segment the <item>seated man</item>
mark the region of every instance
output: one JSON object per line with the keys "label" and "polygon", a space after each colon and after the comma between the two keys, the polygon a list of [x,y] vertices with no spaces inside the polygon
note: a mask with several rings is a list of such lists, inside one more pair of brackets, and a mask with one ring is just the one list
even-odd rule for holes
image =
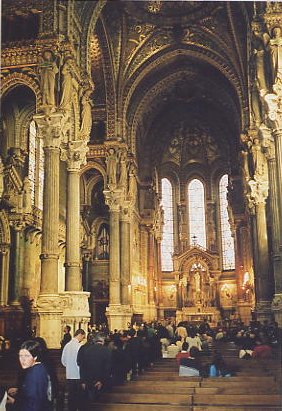
{"label": "seated man", "polygon": [[201,363],[199,354],[199,350],[195,347],[191,347],[190,352],[190,357],[188,358],[184,358],[180,359],[179,376],[201,376],[203,375],[203,371]]}
{"label": "seated man", "polygon": [[180,364],[180,362],[182,358],[188,358],[190,357],[190,353],[188,352],[189,346],[187,342],[184,342],[182,345],[182,350],[176,354],[176,357],[175,357],[178,364],[179,366]]}
{"label": "seated man", "polygon": [[256,340],[256,345],[252,353],[252,357],[259,358],[271,358],[272,356],[272,349],[270,345],[265,342],[264,342],[259,339]]}

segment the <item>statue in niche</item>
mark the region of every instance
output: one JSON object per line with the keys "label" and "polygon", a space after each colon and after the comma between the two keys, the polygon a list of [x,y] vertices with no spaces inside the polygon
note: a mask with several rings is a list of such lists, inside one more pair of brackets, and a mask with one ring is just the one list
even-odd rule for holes
{"label": "statue in niche", "polygon": [[206,147],[207,157],[209,161],[214,161],[218,155],[218,148],[215,142],[212,138],[211,136],[207,135],[205,143],[206,143]]}
{"label": "statue in niche", "polygon": [[118,182],[119,187],[124,188],[127,190],[127,160],[127,156],[125,152],[122,152],[120,156],[120,169],[119,180],[119,184]]}
{"label": "statue in niche", "polygon": [[40,83],[42,95],[42,105],[45,106],[55,107],[55,82],[56,76],[59,71],[57,65],[55,61],[55,57],[52,51],[48,50],[45,50],[42,56],[44,61],[39,65],[40,77]]}
{"label": "statue in niche", "polygon": [[272,83],[275,84],[278,80],[282,81],[282,48],[281,50],[282,45],[282,41],[281,28],[279,27],[274,27],[272,31],[272,37],[269,41],[269,46],[271,58],[272,74]]}
{"label": "statue in niche", "polygon": [[72,81],[72,70],[71,66],[72,60],[70,57],[66,59],[61,72],[63,78],[62,83],[62,93],[60,103],[60,108],[64,110],[66,110],[70,105],[72,101],[73,86]]}
{"label": "statue in niche", "polygon": [[106,158],[107,174],[108,182],[108,186],[111,188],[115,188],[117,183],[117,164],[118,160],[117,158],[117,154],[114,148],[109,148],[107,157]]}
{"label": "statue in niche", "polygon": [[23,182],[23,202],[24,212],[26,213],[30,213],[32,210],[31,190],[31,189],[29,177],[25,176]]}
{"label": "statue in niche", "polygon": [[136,199],[137,191],[137,185],[136,180],[135,171],[133,167],[132,166],[129,175],[129,186],[128,195],[132,202],[134,203]]}
{"label": "statue in niche", "polygon": [[4,189],[4,167],[1,156],[0,157],[0,199],[3,195]]}
{"label": "statue in niche", "polygon": [[252,155],[254,170],[254,176],[262,177],[266,175],[266,167],[267,167],[266,163],[266,159],[264,154],[262,150],[260,142],[258,138],[255,138],[251,147],[251,151]]}
{"label": "statue in niche", "polygon": [[247,150],[241,150],[240,155],[241,161],[241,165],[242,171],[246,181],[248,181],[250,180],[249,163],[249,154]]}
{"label": "statue in niche", "polygon": [[92,106],[90,98],[92,91],[93,90],[90,89],[86,90],[81,99],[81,103],[82,107],[81,112],[81,121],[80,134],[82,138],[89,138],[90,133],[92,125],[92,112],[91,110]]}
{"label": "statue in niche", "polygon": [[261,28],[259,23],[253,23],[253,42],[254,58],[256,70],[256,77],[257,85],[259,90],[267,90],[265,70],[265,62],[267,38],[267,34],[262,32]]}

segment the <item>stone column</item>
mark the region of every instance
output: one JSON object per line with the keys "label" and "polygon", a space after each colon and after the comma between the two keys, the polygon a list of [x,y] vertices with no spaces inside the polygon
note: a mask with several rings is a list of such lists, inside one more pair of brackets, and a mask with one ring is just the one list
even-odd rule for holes
{"label": "stone column", "polygon": [[256,224],[256,234],[258,257],[258,263],[256,267],[256,299],[257,301],[256,308],[258,319],[262,321],[271,319],[271,283],[269,273],[269,266],[268,243],[266,217],[266,211],[265,202],[268,195],[268,181],[250,180],[249,185],[251,189],[251,196],[255,204]]}
{"label": "stone column", "polygon": [[131,294],[130,267],[130,223],[131,209],[126,206],[123,206],[121,211],[120,218],[120,261],[121,295],[121,308],[124,317],[123,322],[127,324],[131,322],[132,315],[131,300]]}
{"label": "stone column", "polygon": [[120,259],[120,205],[122,197],[122,191],[118,189],[113,190],[104,190],[105,200],[110,210],[110,248],[109,273],[110,277],[109,286],[109,305],[106,310],[106,314],[108,318],[109,326],[110,330],[117,329],[123,329],[126,325],[123,316],[123,309],[121,303],[121,282]]}
{"label": "stone column", "polygon": [[129,305],[130,303],[129,297],[130,275],[130,230],[128,210],[123,208],[121,215],[121,253],[120,257],[121,269],[121,301],[122,305]]}
{"label": "stone column", "polygon": [[58,261],[59,255],[58,250],[59,228],[59,177],[60,155],[60,146],[62,122],[62,114],[54,112],[48,115],[35,115],[34,119],[37,125],[39,137],[43,139],[45,159],[44,175],[43,214],[41,268],[41,278],[40,293],[36,303],[36,310],[37,318],[36,325],[38,334],[45,339],[49,348],[59,348],[61,335],[61,319],[63,302],[60,298],[58,292]]}
{"label": "stone column", "polygon": [[23,240],[23,226],[21,222],[14,222],[13,225],[13,235],[14,239],[13,244],[13,252],[12,269],[13,279],[11,291],[11,306],[20,306],[20,300],[22,289],[23,277],[22,266]]}
{"label": "stone column", "polygon": [[154,295],[154,286],[155,288],[154,279],[155,274],[154,267],[154,236],[151,227],[148,227],[148,269],[147,267],[148,273],[147,281],[148,293],[148,298],[149,312],[148,314],[150,318],[150,321],[157,319],[157,315],[155,302]]}
{"label": "stone column", "polygon": [[[267,142],[266,144],[268,153],[270,188],[271,186],[270,197],[270,203],[272,215],[273,257],[273,263],[275,283],[275,294],[272,304],[272,308],[274,312],[276,321],[278,322],[280,327],[282,326],[282,282],[281,278],[282,252],[282,116],[281,112],[282,106],[281,101],[282,91],[280,83],[279,81],[273,88],[275,94],[266,94],[264,97],[267,109],[267,125],[270,127],[264,127],[262,133]],[[269,129],[273,132],[269,138]]]}
{"label": "stone column", "polygon": [[[268,136],[268,143],[267,152],[270,188],[270,201],[272,236],[272,253],[273,269],[275,285],[275,295],[272,304],[272,308],[274,312],[276,321],[277,321],[280,327],[282,327],[282,254],[281,237],[282,205],[279,204],[279,198],[281,201],[282,190],[279,184],[282,184],[282,180],[279,181],[279,174],[281,180],[281,171],[277,165],[279,156],[277,154],[277,159],[276,161],[274,141],[271,136]],[[276,144],[276,148],[280,149],[280,153],[281,155],[281,141]],[[276,141],[279,140],[279,136],[275,135]],[[282,167],[281,159],[280,161],[280,167]]]}
{"label": "stone column", "polygon": [[0,268],[1,266],[0,277],[0,306],[7,305],[8,303],[8,294],[9,274],[8,276],[9,271],[10,251],[10,245],[5,245],[1,244],[0,247],[0,258],[1,263]]}
{"label": "stone column", "polygon": [[67,146],[63,146],[61,150],[62,156],[62,160],[65,160],[67,164],[67,182],[66,227],[66,259],[65,263],[66,271],[66,292],[62,294],[66,297],[67,304],[64,309],[63,316],[63,321],[71,324],[86,324],[90,318],[88,299],[91,293],[82,291],[82,278],[80,256],[80,166],[86,162],[86,153],[88,150],[86,142],[82,140],[68,142]]}

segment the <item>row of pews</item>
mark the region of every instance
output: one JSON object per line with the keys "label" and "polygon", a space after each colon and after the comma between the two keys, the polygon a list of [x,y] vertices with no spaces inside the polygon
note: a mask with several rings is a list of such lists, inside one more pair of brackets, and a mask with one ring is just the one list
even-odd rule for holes
{"label": "row of pews", "polygon": [[[164,358],[138,377],[137,381],[130,381],[123,385],[114,387],[111,392],[103,393],[100,398],[98,403],[92,405],[88,410],[111,411],[220,411],[282,411],[281,378],[281,369],[280,356],[276,354],[276,358],[269,360],[258,360],[254,359],[246,360],[237,359],[238,349],[230,344],[225,344],[221,349],[228,365],[235,372],[235,376],[223,378],[219,377],[210,378],[190,377],[179,377],[175,359]],[[208,356],[205,361],[210,362]]]}

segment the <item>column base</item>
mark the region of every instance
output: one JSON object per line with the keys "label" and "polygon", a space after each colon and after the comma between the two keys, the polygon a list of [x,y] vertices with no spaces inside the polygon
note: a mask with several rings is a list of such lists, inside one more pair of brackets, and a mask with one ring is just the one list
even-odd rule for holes
{"label": "column base", "polygon": [[33,309],[34,326],[36,327],[36,335],[42,337],[46,341],[48,348],[56,349],[60,348],[61,335],[62,331],[61,319],[65,302],[59,294],[40,294]]}
{"label": "column base", "polygon": [[275,294],[274,299],[273,297],[272,305],[271,305],[275,319],[275,320],[278,324],[279,328],[282,328],[282,294]]}
{"label": "column base", "polygon": [[243,301],[239,301],[237,307],[239,316],[244,323],[244,324],[249,325],[249,324],[252,319],[251,311],[252,307],[250,303]]}
{"label": "column base", "polygon": [[265,301],[261,301],[257,302],[256,307],[256,319],[261,322],[266,321],[272,321],[273,317],[273,314],[271,305],[271,301],[267,301],[269,300]]}
{"label": "column base", "polygon": [[71,334],[73,335],[76,330],[80,328],[87,332],[88,326],[90,320],[89,301],[90,293],[81,291],[64,291],[66,292],[60,293],[60,295],[64,301],[64,306],[62,316],[62,321],[61,334],[65,325],[69,325],[71,328]]}
{"label": "column base", "polygon": [[108,325],[110,330],[113,331],[114,329],[123,330],[127,330],[128,328],[128,323],[130,324],[131,323],[132,313],[132,307],[129,305],[113,304],[109,304],[109,305],[106,309],[106,315],[108,319]]}

